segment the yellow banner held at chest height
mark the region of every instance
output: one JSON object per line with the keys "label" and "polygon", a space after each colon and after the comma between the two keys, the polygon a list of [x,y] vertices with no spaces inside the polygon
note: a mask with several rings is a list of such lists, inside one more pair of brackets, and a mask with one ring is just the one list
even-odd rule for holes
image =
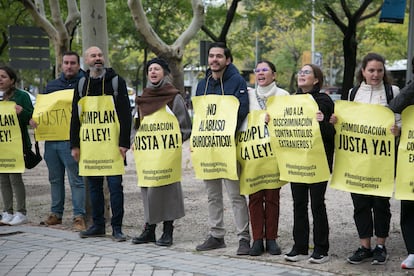
{"label": "yellow banner held at chest height", "polygon": [[73,95],[74,89],[67,89],[47,94],[39,94],[36,98],[36,103],[32,118],[37,123],[37,127],[35,130],[35,136],[37,141],[56,141],[69,140],[70,132],[70,125],[72,105]]}
{"label": "yellow banner held at chest height", "polygon": [[138,186],[145,187],[154,187],[166,185],[181,181],[182,142],[180,128],[178,121],[175,116],[167,111],[165,107],[150,115],[144,117],[136,134],[133,145],[137,176],[138,178]]}
{"label": "yellow banner held at chest height", "polygon": [[119,121],[115,109],[112,96],[86,96],[80,99],[78,103],[79,107],[81,127],[80,130],[80,150],[79,173],[82,176],[100,176],[121,175],[125,172],[123,159],[119,149]]}
{"label": "yellow banner held at chest height", "polygon": [[205,180],[222,178],[234,180],[238,180],[237,169],[235,135],[239,102],[236,97],[224,95],[205,95],[192,98],[194,113],[192,133],[190,140],[191,156],[196,178]]}
{"label": "yellow banner held at chest height", "polygon": [[319,124],[316,119],[316,113],[318,110],[318,106],[312,96],[308,94],[303,95],[285,96],[273,96],[269,98],[267,108],[270,118],[269,127],[271,135],[276,137],[276,146],[275,150],[280,171],[280,179],[290,182],[307,183],[316,183],[326,181],[330,178],[330,173],[319,126]]}
{"label": "yellow banner held at chest height", "polygon": [[405,109],[402,113],[402,128],[401,137],[398,150],[398,155],[397,170],[396,179],[395,198],[401,200],[414,200],[414,119],[414,106],[412,105]]}
{"label": "yellow banner held at chest height", "polygon": [[25,168],[24,163],[23,154],[22,137],[20,128],[18,118],[15,107],[16,103],[11,101],[0,101],[0,150],[1,154],[0,159],[0,173],[23,173]]}
{"label": "yellow banner held at chest height", "polygon": [[241,166],[240,183],[240,193],[244,195],[249,195],[261,190],[278,188],[286,184],[286,181],[281,181],[275,150],[276,146],[276,140],[274,136],[270,136],[269,130],[265,122],[266,110],[253,110],[248,115],[247,129],[244,131],[238,132],[236,136],[237,150],[237,158]]}
{"label": "yellow banner held at chest height", "polygon": [[393,112],[386,107],[380,105],[343,101],[336,101],[335,106],[335,114],[338,119],[335,125],[336,132],[335,141],[335,154],[334,169],[330,185],[333,188],[345,191],[361,194],[391,197],[393,192],[394,178],[395,152],[395,139],[390,130],[395,121]]}

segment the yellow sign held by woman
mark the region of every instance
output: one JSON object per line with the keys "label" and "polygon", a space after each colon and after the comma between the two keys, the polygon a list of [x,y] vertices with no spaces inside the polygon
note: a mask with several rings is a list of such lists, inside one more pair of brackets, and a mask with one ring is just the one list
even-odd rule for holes
{"label": "yellow sign held by woman", "polygon": [[244,195],[249,195],[261,190],[278,188],[286,184],[286,181],[281,181],[275,150],[276,145],[276,140],[274,136],[271,136],[267,125],[265,122],[266,110],[253,110],[248,114],[247,130],[238,132],[236,137],[237,149],[237,158],[242,168],[240,178],[240,193]]}
{"label": "yellow sign held by woman", "polygon": [[412,105],[406,108],[405,108],[401,115],[402,115],[402,129],[398,151],[398,157],[397,168],[396,181],[395,198],[401,200],[414,200],[414,119],[414,106]]}
{"label": "yellow sign held by woman", "polygon": [[[80,130],[80,148],[79,175],[86,176],[107,176],[124,174],[124,161],[119,149],[119,123],[113,100],[113,96],[108,96],[87,96],[80,99],[78,103],[79,107],[81,127]],[[101,151],[103,147],[106,151]]]}
{"label": "yellow sign held by woman", "polygon": [[18,118],[15,107],[16,103],[11,101],[0,101],[0,150],[1,154],[0,159],[0,173],[23,173],[25,168],[24,163],[23,154],[22,137],[19,123]]}
{"label": "yellow sign held by woman", "polygon": [[316,183],[326,181],[330,178],[330,173],[318,121],[316,119],[316,113],[318,110],[318,105],[310,94],[302,94],[304,95],[284,96],[273,96],[268,99],[267,109],[270,116],[269,128],[271,135],[276,137],[276,152],[280,173],[280,179],[291,182],[308,183]]}
{"label": "yellow sign held by woman", "polygon": [[196,178],[205,180],[223,178],[234,180],[238,180],[236,154],[235,135],[237,120],[237,111],[239,106],[239,102],[236,97],[232,96],[214,95],[195,96],[192,100],[194,111],[192,134],[190,140],[191,156]]}
{"label": "yellow sign held by woman", "polygon": [[390,130],[395,121],[393,112],[386,107],[379,105],[345,101],[336,101],[335,106],[335,114],[337,118],[335,142],[335,152],[334,169],[330,185],[333,188],[345,191],[361,194],[391,197],[393,192],[394,178],[395,152],[395,138]]}
{"label": "yellow sign held by woman", "polygon": [[145,187],[154,187],[166,185],[181,181],[182,138],[181,137],[180,127],[177,118],[172,114],[167,111],[165,107],[149,115],[144,117],[136,134],[133,145],[137,176],[138,176],[138,186]]}

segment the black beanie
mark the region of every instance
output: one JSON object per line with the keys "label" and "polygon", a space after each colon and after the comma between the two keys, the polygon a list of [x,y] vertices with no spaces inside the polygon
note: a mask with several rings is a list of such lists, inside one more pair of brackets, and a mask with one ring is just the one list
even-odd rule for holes
{"label": "black beanie", "polygon": [[171,72],[167,62],[163,59],[159,58],[154,58],[147,62],[146,68],[147,72],[150,65],[155,63],[159,65],[163,68],[166,73],[170,73]]}

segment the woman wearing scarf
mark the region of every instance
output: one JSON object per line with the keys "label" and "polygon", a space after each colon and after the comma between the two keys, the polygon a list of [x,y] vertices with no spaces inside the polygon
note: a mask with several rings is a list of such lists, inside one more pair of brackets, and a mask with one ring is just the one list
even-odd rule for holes
{"label": "woman wearing scarf", "polygon": [[[265,250],[272,255],[281,255],[281,250],[276,241],[278,234],[280,187],[273,189],[264,189],[249,195],[249,210],[251,222],[253,239],[253,244],[249,252],[250,256],[260,256]],[[267,99],[272,96],[284,96],[290,93],[278,87],[275,82],[276,74],[276,68],[274,64],[266,60],[258,62],[254,71],[257,84],[257,89],[253,90],[249,90],[249,110],[265,110]],[[264,246],[264,239],[266,239],[266,249]]]}
{"label": "woman wearing scarf", "polygon": [[[173,221],[184,216],[184,204],[182,190],[180,181],[166,185],[154,187],[141,187],[144,208],[145,226],[143,232],[139,236],[132,238],[132,243],[139,244],[153,242],[160,246],[171,246],[173,242]],[[166,108],[169,113],[173,113],[178,121],[183,142],[190,137],[192,124],[184,100],[179,91],[171,83],[169,76],[170,70],[168,64],[162,59],[158,58],[154,58],[147,63],[147,86],[144,90],[141,96],[136,98],[136,103],[138,110],[140,121],[163,108]],[[156,240],[155,233],[156,224],[163,221],[163,233],[160,239]]]}

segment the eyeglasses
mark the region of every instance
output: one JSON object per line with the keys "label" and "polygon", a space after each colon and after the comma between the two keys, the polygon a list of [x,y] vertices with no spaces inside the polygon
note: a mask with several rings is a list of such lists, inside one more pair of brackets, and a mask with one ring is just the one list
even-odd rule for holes
{"label": "eyeglasses", "polygon": [[305,75],[313,74],[312,73],[312,71],[310,70],[299,70],[297,74],[300,75],[304,74]]}
{"label": "eyeglasses", "polygon": [[252,70],[256,73],[262,72],[266,72],[270,71],[270,69],[265,67],[263,68],[259,68]]}

